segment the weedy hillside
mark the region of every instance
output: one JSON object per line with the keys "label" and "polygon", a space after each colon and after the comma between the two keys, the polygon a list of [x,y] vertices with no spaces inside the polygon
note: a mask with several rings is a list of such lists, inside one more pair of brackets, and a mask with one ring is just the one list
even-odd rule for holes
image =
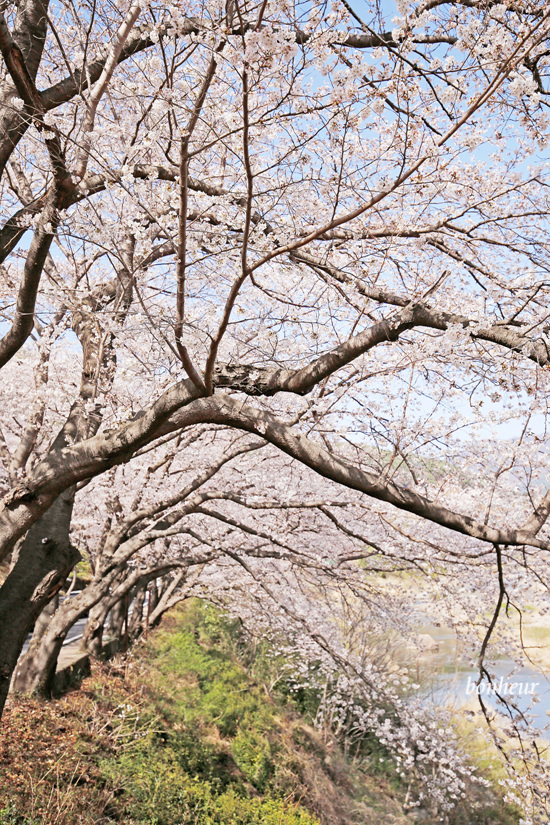
{"label": "weedy hillside", "polygon": [[[164,625],[128,655],[94,666],[93,675],[61,699],[50,703],[31,699],[12,700],[0,738],[0,825],[64,825],[112,823],[163,825],[405,825],[416,822],[434,822],[428,809],[407,810],[408,787],[376,740],[365,740],[353,754],[345,754],[330,731],[317,731],[312,724],[318,699],[313,692],[292,692],[283,679],[273,686],[273,662],[269,645],[244,639],[240,626],[210,606],[195,600],[168,617]],[[438,821],[456,825],[511,825],[519,819],[494,790],[476,788],[458,812]]]}

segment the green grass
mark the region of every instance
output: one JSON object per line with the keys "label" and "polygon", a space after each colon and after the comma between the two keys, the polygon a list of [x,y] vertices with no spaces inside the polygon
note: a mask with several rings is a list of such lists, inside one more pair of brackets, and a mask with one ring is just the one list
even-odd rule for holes
{"label": "green grass", "polygon": [[[0,787],[0,825],[105,825],[122,822],[126,825],[338,825],[412,825],[417,816],[403,812],[407,787],[387,750],[372,736],[367,736],[346,755],[330,732],[317,732],[311,724],[319,699],[314,688],[293,692],[281,679],[274,694],[266,689],[281,661],[274,660],[268,645],[247,643],[239,624],[206,604],[193,600],[167,618],[166,624],[128,657],[97,665],[92,676],[56,704],[20,699],[10,712],[4,753],[9,755]],[[468,799],[446,821],[448,825],[513,825],[519,820],[496,792],[473,788]],[[471,742],[478,763],[484,754]]]}
{"label": "green grass", "polygon": [[222,825],[274,824],[318,825],[319,820],[298,803],[298,798],[305,792],[291,752],[282,745],[279,711],[260,685],[252,680],[230,650],[231,623],[222,621],[208,606],[192,603],[180,616],[180,630],[157,635],[149,650],[154,664],[153,679],[148,690],[147,711],[125,706],[121,709],[122,727],[120,737],[124,745],[116,757],[104,760],[101,769],[105,781],[119,789],[126,800],[126,813],[133,821],[161,825]]}

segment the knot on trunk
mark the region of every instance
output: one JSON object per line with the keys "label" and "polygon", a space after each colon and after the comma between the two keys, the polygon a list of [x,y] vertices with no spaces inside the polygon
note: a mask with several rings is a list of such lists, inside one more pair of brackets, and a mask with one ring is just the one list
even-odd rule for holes
{"label": "knot on trunk", "polygon": [[36,498],[35,492],[27,482],[22,482],[14,487],[12,490],[5,495],[3,501],[5,506],[9,508],[15,507],[18,503],[31,501]]}

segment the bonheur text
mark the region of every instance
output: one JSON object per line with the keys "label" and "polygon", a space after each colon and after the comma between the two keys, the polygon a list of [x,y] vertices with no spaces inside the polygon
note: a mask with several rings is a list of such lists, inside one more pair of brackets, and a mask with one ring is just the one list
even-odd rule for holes
{"label": "bonheur text", "polygon": [[525,695],[534,695],[535,691],[539,684],[538,682],[511,682],[513,683],[504,682],[504,677],[500,678],[499,682],[491,683],[487,683],[483,682],[479,684],[472,680],[472,676],[468,676],[468,682],[466,688],[466,694],[470,695],[474,693],[478,695],[497,695],[502,696]]}

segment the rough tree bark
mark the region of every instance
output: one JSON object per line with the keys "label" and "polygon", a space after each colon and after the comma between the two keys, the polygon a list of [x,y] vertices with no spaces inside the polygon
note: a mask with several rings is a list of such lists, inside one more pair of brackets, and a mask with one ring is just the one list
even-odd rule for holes
{"label": "rough tree bark", "polygon": [[[13,37],[21,51],[28,72],[32,80],[35,80],[42,56],[48,28],[47,16],[49,4],[48,0],[29,0],[19,3],[13,33]],[[19,141],[29,126],[31,121],[28,112],[21,113],[16,111],[8,104],[13,93],[14,89],[11,83],[5,83],[0,102],[0,133],[3,137],[0,143],[0,175],[2,175],[11,154]]]}
{"label": "rough tree bark", "polygon": [[61,588],[70,572],[81,556],[68,539],[75,490],[71,488],[59,497],[39,522],[32,526],[16,553],[11,570],[3,587],[4,596],[0,602],[0,708],[3,707],[9,688],[11,677],[30,628],[45,606]]}
{"label": "rough tree bark", "polygon": [[102,577],[86,586],[78,595],[62,604],[52,617],[37,645],[29,649],[19,661],[12,682],[12,689],[17,692],[27,694],[39,693],[47,696],[51,695],[51,691],[60,651],[71,627],[89,611],[90,617],[85,629],[85,633],[95,627],[94,616],[103,610],[93,610],[109,592],[110,585],[116,579],[116,570],[110,576]]}
{"label": "rough tree bark", "polygon": [[123,597],[118,600],[111,608],[108,618],[106,628],[109,635],[118,641],[123,638],[124,628],[128,615],[128,600],[129,594],[127,591]]}
{"label": "rough tree bark", "polygon": [[105,625],[109,609],[106,603],[99,602],[90,610],[88,618],[81,641],[80,647],[84,651],[88,652],[93,656],[97,658],[101,655]]}

